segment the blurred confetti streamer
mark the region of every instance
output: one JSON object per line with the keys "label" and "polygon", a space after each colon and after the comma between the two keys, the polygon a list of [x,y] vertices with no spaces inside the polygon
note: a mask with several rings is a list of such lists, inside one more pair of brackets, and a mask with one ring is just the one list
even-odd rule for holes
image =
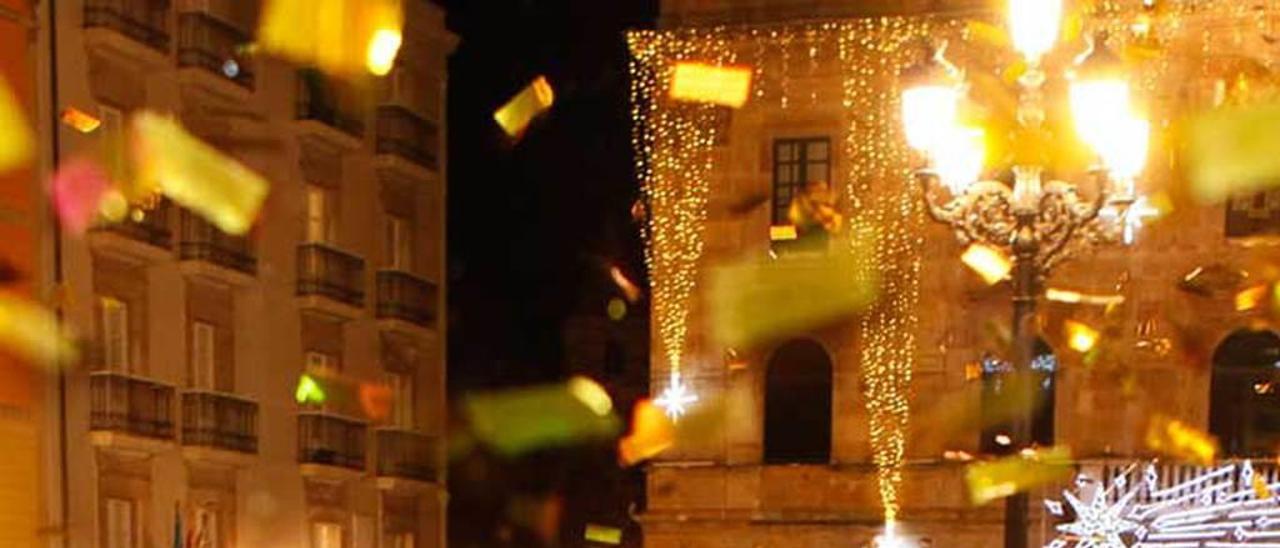
{"label": "blurred confetti streamer", "polygon": [[769,261],[746,260],[720,267],[713,272],[710,294],[715,333],[719,342],[728,347],[743,348],[761,344],[795,333],[824,326],[852,316],[864,310],[874,302],[879,292],[878,275],[856,256],[842,254],[816,258],[804,257],[785,257]]}
{"label": "blurred confetti streamer", "polygon": [[601,414],[577,395],[570,382],[552,385],[515,389],[491,393],[470,395],[464,400],[464,412],[469,420],[477,440],[503,455],[516,456],[541,449],[606,439],[615,436],[620,427],[617,417],[611,413]]}
{"label": "blurred confetti streamer", "polygon": [[1027,450],[1021,454],[993,461],[970,464],[966,469],[966,481],[973,504],[982,505],[999,498],[1003,498],[1035,487],[1070,477],[1073,470],[1070,449],[1064,446],[1058,446],[1037,451]]}
{"label": "blurred confetti streamer", "polygon": [[1047,403],[1043,391],[1038,389],[1042,380],[1032,373],[1016,372],[1000,375],[1000,388],[998,397],[984,400],[984,383],[967,383],[959,390],[953,391],[921,407],[915,414],[911,435],[915,441],[923,443],[938,440],[943,442],[960,443],[971,441],[973,432],[988,428],[1007,424],[1015,417],[1024,416]]}
{"label": "blurred confetti streamer", "polygon": [[1235,309],[1242,312],[1256,309],[1268,295],[1268,286],[1264,284],[1260,284],[1245,289],[1239,292],[1235,296]]}
{"label": "blurred confetti streamer", "polygon": [[494,113],[494,118],[507,134],[514,138],[519,138],[534,118],[551,107],[554,102],[554,91],[545,77],[539,76],[518,94]]}
{"label": "blurred confetti streamer", "polygon": [[1097,295],[1080,293],[1076,291],[1048,288],[1045,293],[1045,298],[1050,301],[1072,304],[1084,304],[1102,306],[1112,306],[1122,304],[1126,301],[1124,295]]}
{"label": "blurred confetti streamer", "polygon": [[1204,466],[1212,465],[1218,452],[1218,442],[1214,437],[1180,421],[1158,413],[1150,419],[1145,438],[1147,448],[1180,460]]}
{"label": "blurred confetti streamer", "polygon": [[0,174],[23,165],[31,159],[35,151],[35,136],[23,112],[24,108],[14,94],[6,81],[0,76]]}
{"label": "blurred confetti streamer", "polygon": [[584,535],[584,539],[593,542],[613,545],[617,545],[621,543],[623,534],[622,530],[618,528],[602,525],[592,523],[588,523],[585,528]]}
{"label": "blurred confetti streamer", "polygon": [[82,133],[91,133],[100,127],[101,123],[100,119],[74,107],[67,107],[61,112],[60,119],[62,123]]}
{"label": "blurred confetti streamer", "polygon": [[692,102],[707,103],[736,108],[743,106],[749,98],[753,71],[750,67],[736,66],[722,66],[693,62],[680,62],[675,65],[670,90],[670,96],[673,100]]}
{"label": "blurred confetti streamer", "polygon": [[308,374],[302,374],[295,390],[295,400],[300,404],[323,404],[327,398],[326,394],[317,379]]}
{"label": "blurred confetti streamer", "polygon": [[606,390],[596,382],[589,378],[582,376],[575,376],[568,381],[568,389],[571,394],[598,415],[603,416],[609,416],[613,409],[612,401]]}
{"label": "blurred confetti streamer", "polygon": [[1012,263],[1002,250],[993,247],[980,244],[971,244],[961,256],[961,260],[981,277],[989,285],[993,285],[1004,279],[1012,268]]}
{"label": "blurred confetti streamer", "polygon": [[52,198],[56,212],[63,226],[72,233],[78,235],[84,233],[100,213],[104,197],[111,186],[107,173],[94,162],[86,159],[74,159],[65,163],[54,173],[51,183]]}
{"label": "blurred confetti streamer", "polygon": [[224,232],[239,235],[248,231],[262,206],[270,187],[267,181],[238,162],[189,134],[175,120],[143,111],[133,118],[134,158],[141,180],[150,185],[156,185],[166,195],[179,204],[204,216]]}
{"label": "blurred confetti streamer", "polygon": [[610,275],[613,281],[623,293],[628,302],[634,303],[639,300],[641,293],[640,288],[630,280],[618,266],[612,266],[610,269]]}
{"label": "blurred confetti streamer", "polygon": [[1276,127],[1280,127],[1280,104],[1262,104],[1213,110],[1196,117],[1190,124],[1188,169],[1193,195],[1204,202],[1218,202],[1235,194],[1267,188],[1280,183],[1280,140],[1275,138]]}
{"label": "blurred confetti streamer", "polygon": [[7,293],[0,293],[0,348],[22,358],[47,366],[59,366],[72,363],[77,359],[78,352],[70,334],[62,327],[54,314],[49,310],[35,303]]}
{"label": "blurred confetti streamer", "polygon": [[380,76],[388,74],[393,67],[401,44],[404,15],[400,0],[270,0],[264,4],[256,49],[306,65],[314,65],[327,73],[345,76],[356,76],[365,71]]}
{"label": "blurred confetti streamer", "polygon": [[654,457],[671,447],[675,442],[675,425],[662,409],[646,398],[637,402],[633,410],[631,432],[618,443],[619,462],[624,466],[631,466]]}

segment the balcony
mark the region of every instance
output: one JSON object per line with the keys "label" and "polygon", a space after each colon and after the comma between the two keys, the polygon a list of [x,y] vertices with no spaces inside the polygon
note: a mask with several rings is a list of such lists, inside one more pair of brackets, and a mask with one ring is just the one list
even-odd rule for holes
{"label": "balcony", "polygon": [[257,454],[258,438],[258,403],[228,394],[193,390],[182,393],[182,442],[185,453],[190,459],[237,465],[247,464],[248,457]]}
{"label": "balcony", "polygon": [[[241,49],[252,41],[249,33],[234,25],[203,12],[180,13],[179,22],[178,63],[180,68],[194,69],[195,77],[200,83],[217,91],[228,92],[232,95],[243,95],[254,88],[255,78],[250,59],[241,54]],[[226,82],[235,83],[230,87],[224,86]]]}
{"label": "balcony", "polygon": [[127,218],[119,222],[104,222],[90,230],[88,238],[92,246],[125,258],[137,258],[159,260],[171,255],[172,233],[170,226],[170,220],[172,209],[168,202],[162,200],[156,207],[146,212],[141,219]]}
{"label": "balcony", "polygon": [[[418,171],[439,172],[439,128],[435,123],[424,119],[406,107],[398,105],[382,105],[377,109],[376,130],[376,153],[379,157],[379,163],[392,167],[407,167],[410,172]],[[404,161],[408,166],[401,166]]]}
{"label": "balcony", "polygon": [[376,430],[376,456],[378,483],[379,487],[388,490],[419,490],[431,483],[439,483],[441,478],[441,449],[438,439],[415,432],[388,428]]}
{"label": "balcony", "polygon": [[388,327],[394,328],[405,323],[417,327],[430,329],[435,327],[438,307],[438,293],[436,284],[408,273],[396,270],[382,270],[377,273],[377,318],[388,323]]}
{"label": "balcony", "polygon": [[91,409],[90,426],[93,445],[149,453],[154,453],[162,450],[174,441],[173,388],[155,381],[116,372],[98,371],[90,374]]}
{"label": "balcony", "polygon": [[361,258],[319,243],[311,243],[298,246],[297,267],[298,272],[297,293],[303,307],[317,310],[341,317],[351,318],[358,316],[364,305],[364,262]]}
{"label": "balcony", "polygon": [[182,268],[189,275],[205,277],[238,285],[247,285],[256,276],[257,262],[247,237],[226,234],[210,223],[192,212],[184,210],[181,215],[179,249],[179,258],[183,261]]}
{"label": "balcony", "polygon": [[310,137],[335,144],[348,150],[358,148],[364,132],[364,121],[359,114],[346,107],[340,97],[341,91],[337,84],[313,70],[298,71],[298,86],[295,118],[298,122],[299,132],[305,137]]}
{"label": "balcony", "polygon": [[319,412],[304,412],[298,415],[298,457],[304,476],[337,480],[345,480],[357,478],[365,471],[366,444],[367,428],[364,423],[343,417]]}
{"label": "balcony", "polygon": [[168,25],[168,2],[157,0],[86,0],[83,9],[83,34],[87,51],[111,55],[127,64],[139,64],[156,67],[167,64],[170,44],[170,33]]}

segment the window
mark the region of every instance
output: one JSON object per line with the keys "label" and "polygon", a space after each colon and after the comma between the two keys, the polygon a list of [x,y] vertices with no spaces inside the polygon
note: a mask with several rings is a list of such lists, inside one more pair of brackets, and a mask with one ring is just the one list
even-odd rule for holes
{"label": "window", "polygon": [[374,548],[374,544],[376,534],[373,517],[366,515],[355,515],[353,518],[353,548]]}
{"label": "window", "polygon": [[[1012,432],[1011,413],[1016,412],[1016,405],[1028,405],[1026,398],[1019,398],[1015,388],[1011,386],[1011,374],[1015,371],[1014,364],[987,352],[981,359],[982,386],[981,399],[982,426],[978,445],[982,452],[990,454],[1010,454],[1014,448],[1013,444],[1004,442],[1002,436],[1010,436]],[[1034,345],[1028,380],[1033,391],[1029,402],[1032,413],[1029,426],[1030,441],[1036,445],[1046,447],[1054,444],[1056,375],[1057,360],[1052,348],[1043,339],[1037,339]]]}
{"label": "window", "polygon": [[306,241],[312,243],[331,243],[334,235],[333,209],[335,205],[330,189],[318,185],[306,184]]}
{"label": "window", "polygon": [[191,342],[191,364],[192,370],[191,387],[202,390],[214,390],[216,386],[215,336],[216,332],[214,325],[204,322],[196,321],[192,323]]}
{"label": "window", "polygon": [[776,350],[767,365],[765,395],[764,458],[765,463],[825,463],[830,461],[832,412],[832,365],[824,348],[812,340],[798,339],[787,342]]}
{"label": "window", "polygon": [[306,368],[309,373],[315,373],[323,375],[336,375],[339,370],[338,362],[335,356],[326,353],[314,351],[308,351],[305,356]]}
{"label": "window", "polygon": [[110,176],[119,177],[125,173],[126,145],[124,134],[125,126],[123,114],[119,109],[104,105],[99,108],[101,123],[99,132],[102,137],[103,154],[106,160],[106,167]]}
{"label": "window", "polygon": [[1267,236],[1273,237],[1280,236],[1280,190],[1272,190],[1232,196],[1226,209],[1226,220],[1225,233],[1227,237],[1240,238]]}
{"label": "window", "polygon": [[414,426],[414,386],[412,374],[396,373],[389,373],[388,378],[388,383],[393,396],[393,407],[392,420],[395,427],[406,430],[411,430]]}
{"label": "window", "polygon": [[312,525],[312,548],[344,548],[342,527],[339,523],[325,522],[314,522]]}
{"label": "window", "polygon": [[788,214],[792,200],[796,195],[803,191],[807,183],[817,181],[830,182],[830,140],[824,136],[820,138],[781,139],[774,141],[774,172],[772,221],[774,225],[791,225]]}
{"label": "window", "polygon": [[130,350],[128,312],[128,307],[123,301],[110,297],[99,297],[99,303],[102,333],[101,338],[103,357],[103,364],[108,371],[121,372],[129,372],[129,358]]}
{"label": "window", "polygon": [[387,258],[389,268],[405,271],[410,270],[412,263],[412,236],[411,223],[403,217],[392,215],[387,216],[385,243],[386,247],[385,254]]}
{"label": "window", "polygon": [[1236,457],[1270,455],[1280,440],[1280,402],[1277,398],[1280,385],[1280,336],[1270,331],[1239,330],[1227,337],[1214,351],[1209,421],[1211,433],[1218,438],[1226,455]]}
{"label": "window", "polygon": [[134,513],[134,502],[128,499],[114,498],[106,498],[105,505],[104,533],[106,548],[136,548]]}

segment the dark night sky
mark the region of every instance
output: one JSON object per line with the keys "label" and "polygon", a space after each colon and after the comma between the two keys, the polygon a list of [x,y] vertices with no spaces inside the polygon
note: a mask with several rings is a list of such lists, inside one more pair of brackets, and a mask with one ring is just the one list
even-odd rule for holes
{"label": "dark night sky", "polygon": [[[588,277],[605,275],[601,264],[619,260],[638,275],[642,265],[639,238],[628,213],[638,191],[632,170],[626,52],[624,30],[653,27],[658,0],[442,0],[449,12],[449,27],[462,39],[450,62],[448,243],[450,316],[449,369],[451,395],[467,389],[543,381],[561,376],[560,323],[571,310],[595,298],[580,291]],[[532,125],[519,143],[512,144],[495,124],[491,113],[539,74],[545,74],[557,92],[553,110]]]}

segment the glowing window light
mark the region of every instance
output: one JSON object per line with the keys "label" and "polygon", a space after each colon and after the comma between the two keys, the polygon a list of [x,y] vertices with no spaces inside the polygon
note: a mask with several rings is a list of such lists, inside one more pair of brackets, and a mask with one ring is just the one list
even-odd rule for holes
{"label": "glowing window light", "polygon": [[752,69],[748,67],[722,66],[692,62],[680,62],[675,65],[670,90],[670,97],[674,100],[715,104],[738,109],[746,103],[750,95]]}
{"label": "glowing window light", "polygon": [[394,66],[397,55],[402,43],[402,34],[398,28],[378,29],[368,43],[366,57],[366,66],[370,73],[379,76],[384,76],[389,73]]}
{"label": "glowing window light", "polygon": [[971,244],[962,255],[961,260],[983,278],[988,285],[992,285],[1006,278],[1012,268],[1012,261],[999,249],[981,244]]}
{"label": "glowing window light", "polygon": [[1062,14],[1062,0],[1009,0],[1009,19],[1014,47],[1030,61],[1037,61],[1052,48],[1058,37]]}

